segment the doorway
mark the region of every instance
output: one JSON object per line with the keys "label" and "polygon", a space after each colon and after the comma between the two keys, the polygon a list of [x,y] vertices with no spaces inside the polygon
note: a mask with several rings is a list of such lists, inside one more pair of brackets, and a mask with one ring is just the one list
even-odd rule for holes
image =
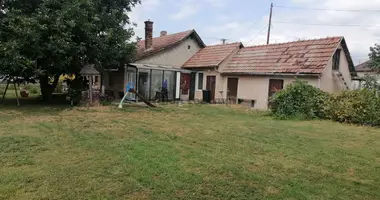
{"label": "doorway", "polygon": [[192,72],[191,75],[190,84],[189,99],[190,101],[194,101],[195,99],[195,86],[196,82],[195,84],[196,78],[196,72]]}
{"label": "doorway", "polygon": [[211,93],[211,100],[214,101],[215,101],[215,96],[216,80],[216,76],[207,76],[207,78],[206,89],[210,91]]}
{"label": "doorway", "polygon": [[227,97],[229,102],[233,104],[235,104],[237,103],[237,99],[238,83],[238,78],[228,78],[227,89]]}

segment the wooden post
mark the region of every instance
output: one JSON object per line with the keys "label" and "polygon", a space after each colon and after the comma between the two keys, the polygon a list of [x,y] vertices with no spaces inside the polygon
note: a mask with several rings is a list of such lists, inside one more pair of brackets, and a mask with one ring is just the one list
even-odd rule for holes
{"label": "wooden post", "polygon": [[17,105],[20,106],[19,99],[17,91],[16,83],[14,81],[13,85],[14,84],[15,93],[16,95]]}
{"label": "wooden post", "polygon": [[93,100],[92,87],[93,76],[89,76],[89,90],[90,104],[92,105],[93,104]]}
{"label": "wooden post", "polygon": [[9,80],[8,79],[7,83],[3,96],[0,103],[2,104],[5,98],[6,93],[8,89],[9,84]]}

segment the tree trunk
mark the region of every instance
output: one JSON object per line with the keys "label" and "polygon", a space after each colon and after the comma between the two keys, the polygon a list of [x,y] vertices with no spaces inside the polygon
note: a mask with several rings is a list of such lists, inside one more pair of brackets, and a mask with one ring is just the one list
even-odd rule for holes
{"label": "tree trunk", "polygon": [[58,83],[60,75],[56,75],[54,76],[54,80],[52,84],[49,83],[49,76],[45,75],[39,78],[40,84],[40,86],[42,98],[43,101],[47,101],[51,100],[52,94],[56,87]]}

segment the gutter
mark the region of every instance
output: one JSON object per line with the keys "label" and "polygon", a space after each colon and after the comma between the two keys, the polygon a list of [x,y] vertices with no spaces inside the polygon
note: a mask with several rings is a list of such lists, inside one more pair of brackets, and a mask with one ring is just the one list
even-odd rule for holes
{"label": "gutter", "polygon": [[239,73],[233,72],[223,72],[222,75],[249,75],[266,76],[300,76],[304,77],[309,76],[316,77],[320,77],[320,74],[305,74],[287,73],[266,73],[248,72],[237,72]]}

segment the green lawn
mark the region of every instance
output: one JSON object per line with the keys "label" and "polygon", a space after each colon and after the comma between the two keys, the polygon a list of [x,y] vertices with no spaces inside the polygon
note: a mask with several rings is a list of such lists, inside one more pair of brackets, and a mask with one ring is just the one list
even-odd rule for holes
{"label": "green lawn", "polygon": [[347,125],[324,121],[275,121],[263,113],[222,106],[203,106],[189,105],[181,107],[172,105],[154,109],[127,107],[122,110],[104,107],[91,109],[81,108],[72,109],[40,107],[22,107],[18,108],[0,107],[0,199],[182,199],[343,199],[380,199],[380,129]]}

